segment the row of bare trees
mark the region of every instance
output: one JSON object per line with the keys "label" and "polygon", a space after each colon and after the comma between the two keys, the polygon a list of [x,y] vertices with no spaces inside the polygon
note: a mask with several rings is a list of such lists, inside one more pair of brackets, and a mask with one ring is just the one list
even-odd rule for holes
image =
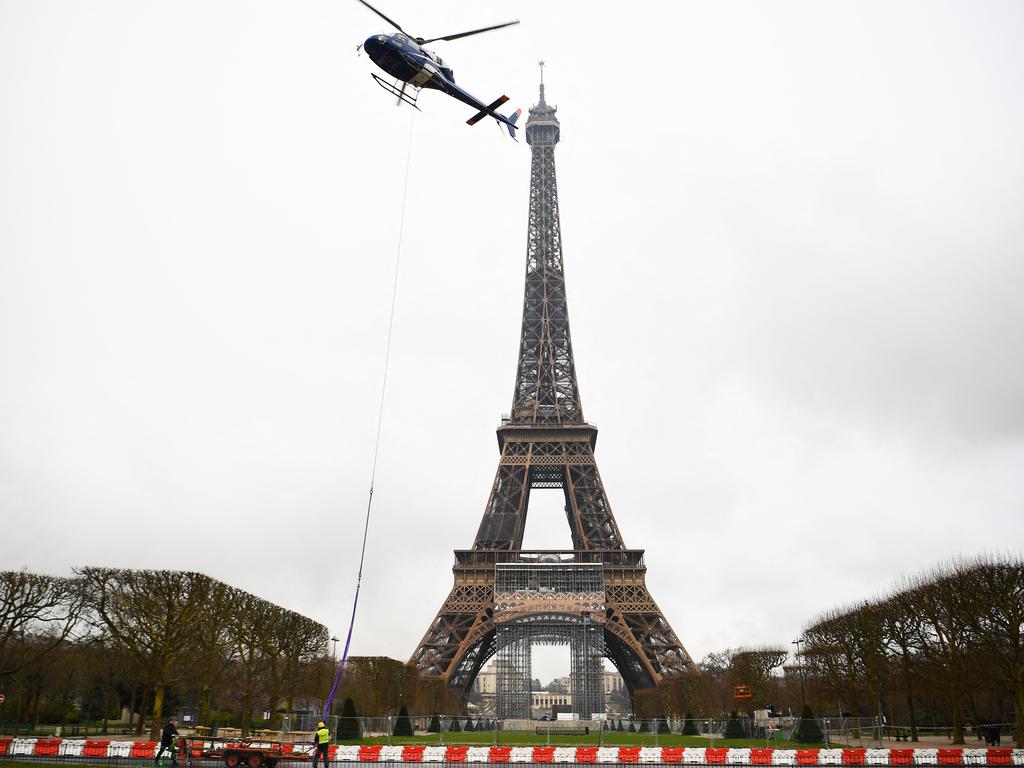
{"label": "row of bare trees", "polygon": [[902,580],[887,594],[861,604],[829,610],[806,625],[795,664],[786,646],[763,646],[708,654],[693,672],[663,682],[659,687],[635,692],[634,707],[638,716],[649,717],[698,715],[717,717],[734,710],[749,712],[772,704],[776,710],[802,712],[805,701],[819,716],[877,718],[917,741],[919,726],[948,727],[954,743],[963,743],[967,724],[1013,723],[1016,744],[1024,746],[1024,562],[1019,556],[988,556],[941,565],[919,576]]}
{"label": "row of bare trees", "polygon": [[322,700],[334,668],[328,652],[329,632],[323,625],[251,594],[195,572],[136,570],[85,567],[75,570],[73,579],[9,571],[0,573],[0,691],[7,695],[0,709],[0,720],[38,722],[58,715],[65,724],[70,719],[116,720],[123,708],[139,713],[137,733],[148,719],[152,738],[168,710],[168,695],[175,705],[195,708],[199,724],[210,724],[216,711],[238,714],[237,721],[246,734],[251,729],[254,709],[271,711],[269,728],[278,728],[281,710],[292,713],[298,701]]}
{"label": "row of bare trees", "polygon": [[887,594],[862,604],[828,611],[805,627],[801,668],[815,697],[847,711],[866,713],[907,723],[914,739],[922,710],[951,724],[954,743],[964,742],[965,722],[1001,722],[1013,717],[1016,743],[1024,745],[1024,562],[1018,557],[984,557],[945,564],[921,575],[904,580]]}

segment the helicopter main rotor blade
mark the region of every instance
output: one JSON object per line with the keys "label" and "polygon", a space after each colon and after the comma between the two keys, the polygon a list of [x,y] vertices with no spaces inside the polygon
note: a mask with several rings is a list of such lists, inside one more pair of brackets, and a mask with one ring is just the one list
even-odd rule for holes
{"label": "helicopter main rotor blade", "polygon": [[365,0],[357,0],[383,19],[393,26],[400,32],[407,34],[398,24]]}
{"label": "helicopter main rotor blade", "polygon": [[[473,35],[514,25],[521,23],[517,20],[504,23],[455,34],[427,39],[421,39],[417,38],[417,42],[422,45],[438,41],[449,41]],[[365,0],[358,0],[361,2],[365,2]]]}

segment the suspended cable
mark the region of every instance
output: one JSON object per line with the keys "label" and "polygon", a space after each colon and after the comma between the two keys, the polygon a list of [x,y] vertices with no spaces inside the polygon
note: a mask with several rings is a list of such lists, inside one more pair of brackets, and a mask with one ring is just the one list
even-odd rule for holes
{"label": "suspended cable", "polygon": [[397,295],[409,176],[415,111],[410,109],[410,119],[405,172],[393,281],[390,311],[387,328],[383,373],[379,404],[376,434],[360,558],[355,593],[350,620],[342,655],[331,690],[325,702],[322,714],[322,719],[327,717],[337,690],[341,682],[347,660],[356,614],[362,578],[375,483],[375,478],[379,454],[388,377],[393,329]]}

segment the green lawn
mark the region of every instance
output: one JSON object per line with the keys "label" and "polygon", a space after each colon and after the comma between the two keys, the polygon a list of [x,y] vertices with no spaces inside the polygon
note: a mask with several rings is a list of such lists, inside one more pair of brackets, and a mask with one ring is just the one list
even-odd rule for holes
{"label": "green lawn", "polygon": [[[588,736],[574,736],[551,734],[549,743],[547,734],[528,731],[498,731],[497,744],[512,746],[542,746],[548,744],[560,746],[596,746],[602,743],[607,746],[737,747],[819,748],[825,745],[757,739],[710,740],[701,737],[672,734],[659,734],[656,739],[651,733],[605,732],[602,739],[596,732]],[[464,732],[444,733],[444,745],[469,745],[474,746],[491,745],[495,743],[495,731],[482,732]],[[425,734],[409,737],[391,737],[391,743],[396,745],[413,744],[441,744],[440,734]],[[338,741],[339,744],[388,744],[388,737],[370,737],[355,741]],[[836,747],[846,745],[831,744]]]}

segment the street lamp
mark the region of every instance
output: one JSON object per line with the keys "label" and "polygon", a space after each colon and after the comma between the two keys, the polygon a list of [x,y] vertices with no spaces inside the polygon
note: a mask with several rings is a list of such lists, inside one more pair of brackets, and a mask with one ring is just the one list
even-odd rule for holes
{"label": "street lamp", "polygon": [[803,711],[806,707],[805,692],[804,667],[801,650],[800,649],[800,644],[806,642],[805,638],[801,636],[791,643],[792,644],[796,645],[799,667],[801,698],[801,718],[803,715]]}
{"label": "street lamp", "polygon": [[336,649],[339,638],[334,636],[329,639],[332,643],[332,658],[336,664],[337,661]]}

